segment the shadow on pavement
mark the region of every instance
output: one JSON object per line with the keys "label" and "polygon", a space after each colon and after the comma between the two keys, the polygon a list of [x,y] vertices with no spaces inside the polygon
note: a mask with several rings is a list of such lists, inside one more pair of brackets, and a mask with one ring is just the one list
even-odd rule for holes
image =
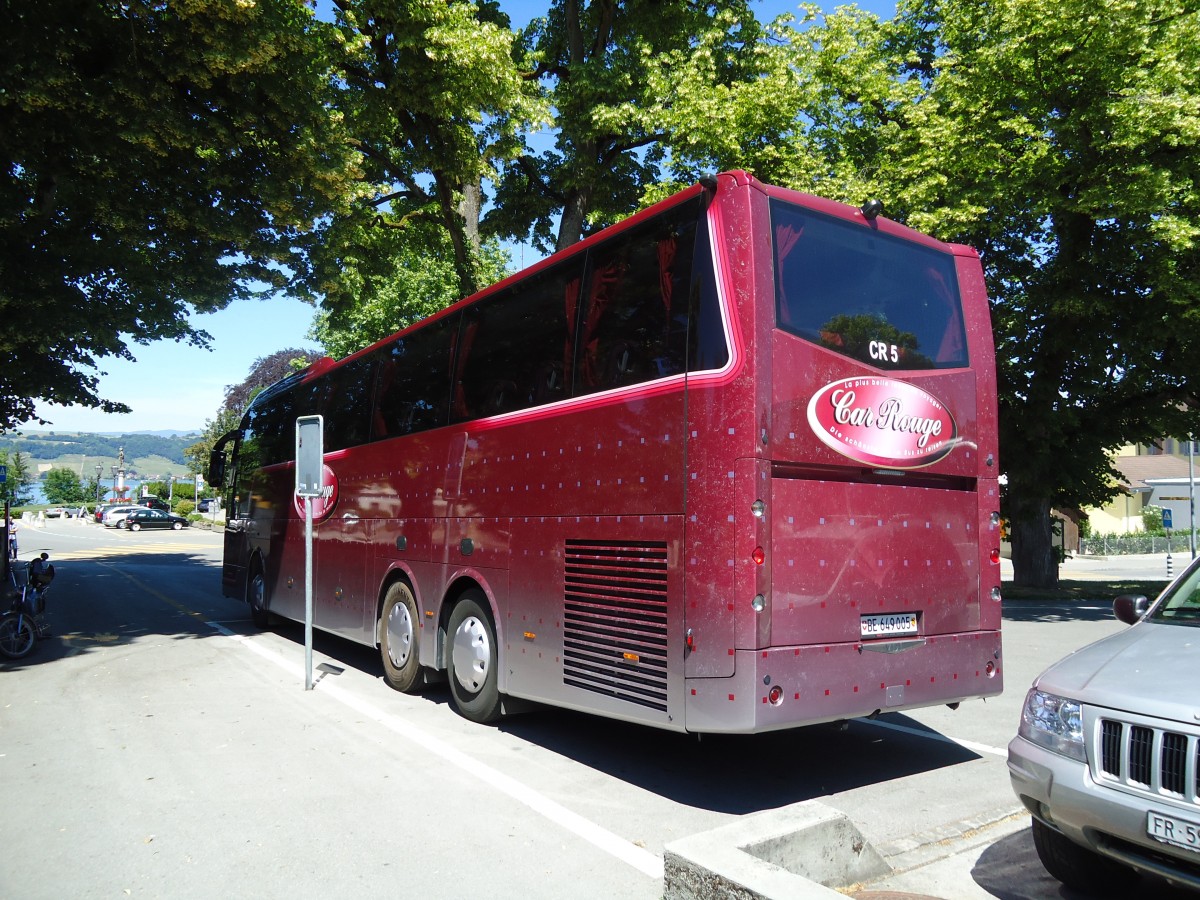
{"label": "shadow on pavement", "polygon": [[1124,886],[1121,890],[1102,894],[1082,892],[1064,886],[1046,872],[1037,855],[1030,828],[1027,827],[994,843],[983,851],[971,873],[977,885],[1000,900],[1049,900],[1054,897],[1063,900],[1104,900],[1108,898],[1154,898],[1158,900],[1183,900],[1196,897],[1191,893],[1171,886],[1158,878],[1146,876],[1139,879],[1132,887]]}

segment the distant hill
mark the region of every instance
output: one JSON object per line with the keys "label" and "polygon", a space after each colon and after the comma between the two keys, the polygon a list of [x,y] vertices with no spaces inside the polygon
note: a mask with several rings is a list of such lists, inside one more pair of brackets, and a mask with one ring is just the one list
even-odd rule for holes
{"label": "distant hill", "polygon": [[106,477],[111,466],[115,464],[123,448],[127,472],[135,472],[148,477],[157,477],[166,474],[182,474],[187,468],[183,450],[198,440],[199,433],[183,433],[175,431],[116,434],[29,431],[0,436],[0,451],[19,452],[29,458],[31,470],[37,471],[50,465],[81,470],[84,475],[94,475],[95,465],[103,465]]}

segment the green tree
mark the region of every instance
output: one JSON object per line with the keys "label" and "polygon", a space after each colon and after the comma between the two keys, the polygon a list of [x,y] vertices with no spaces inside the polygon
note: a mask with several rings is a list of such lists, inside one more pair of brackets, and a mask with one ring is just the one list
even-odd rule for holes
{"label": "green tree", "polygon": [[56,467],[49,470],[44,478],[43,491],[47,501],[52,504],[73,504],[81,502],[87,498],[78,474],[72,469],[63,467]]}
{"label": "green tree", "polygon": [[484,221],[493,233],[525,240],[533,223],[533,240],[544,249],[563,249],[596,230],[624,218],[639,207],[646,192],[660,179],[676,86],[658,82],[664,60],[684,57],[702,41],[709,56],[707,90],[754,75],[753,60],[764,33],[744,0],[708,0],[697,4],[686,0],[554,0],[547,16],[535,20],[521,32],[517,53],[533,67],[531,79],[544,86],[556,135],[555,148],[538,153],[529,148],[505,164],[504,177],[497,189],[497,207]]}
{"label": "green tree", "polygon": [[[1009,479],[1002,505],[1011,530],[1017,584],[1047,586],[1058,581],[1049,510],[1100,504],[1116,490],[1108,452],[1121,445],[1195,430],[1200,353],[1195,324],[1200,314],[1200,147],[1200,6],[1190,0],[1064,0],[1047,6],[1012,0],[983,4],[961,0],[903,0],[889,23],[857,10],[843,9],[762,49],[761,83],[735,85],[710,106],[700,86],[708,76],[700,53],[675,59],[677,165],[747,166],[787,184],[858,204],[871,195],[883,196],[890,215],[945,240],[971,244],[983,253],[998,351],[1002,467]],[[753,98],[774,93],[795,106],[753,105]],[[706,108],[728,126],[710,138]]]}
{"label": "green tree", "polygon": [[333,32],[316,21],[304,0],[192,0],[185,4],[154,0],[79,2],[49,0],[39,4],[7,2],[0,48],[0,151],[6,174],[0,185],[0,430],[34,419],[38,400],[128,411],[118,399],[98,396],[97,373],[104,357],[132,358],[131,345],[165,338],[204,344],[209,336],[188,324],[188,313],[222,308],[233,300],[270,293],[284,285],[311,224],[338,209],[357,176],[354,155],[330,106],[333,83],[325,64]]}
{"label": "green tree", "polygon": [[0,501],[6,501],[12,506],[21,506],[31,502],[33,495],[32,487],[33,479],[26,456],[20,452],[0,449],[0,465],[6,466],[6,481],[0,484]]}
{"label": "green tree", "polygon": [[980,248],[986,263],[997,343],[1001,410],[1001,463],[1008,476],[1005,516],[1010,520],[1017,583],[1047,587],[1057,582],[1050,508],[1100,504],[1113,495],[1115,483],[1108,453],[1121,445],[1193,430],[1200,375],[1200,190],[1200,5],[1182,0],[1061,0],[1052,7],[1009,0],[983,5],[964,2],[932,4],[913,0],[902,6],[901,25],[919,37],[936,25],[930,89],[921,102],[920,135],[905,135],[904,205],[913,224]]}
{"label": "green tree", "polygon": [[394,261],[404,253],[445,254],[456,276],[455,297],[468,295],[482,285],[480,217],[484,181],[493,177],[497,161],[515,152],[517,128],[541,115],[534,86],[525,79],[511,56],[513,35],[495,3],[460,0],[438,3],[386,0],[333,0],[339,48],[336,108],[359,155],[362,175],[352,206],[327,220],[307,244],[308,266],[296,279],[334,313],[377,299],[370,289],[389,293],[389,282],[402,282],[405,276]]}

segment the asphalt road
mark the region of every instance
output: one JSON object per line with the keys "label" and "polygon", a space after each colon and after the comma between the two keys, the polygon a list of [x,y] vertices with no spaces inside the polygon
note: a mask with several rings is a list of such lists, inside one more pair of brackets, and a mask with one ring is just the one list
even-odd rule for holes
{"label": "asphalt road", "polygon": [[[256,634],[244,606],[219,596],[220,537],[203,531],[129,534],[69,520],[22,531],[22,558],[48,549],[59,573],[48,601],[55,634],[24,661],[0,664],[0,775],[5,801],[0,823],[2,897],[343,897],[376,894],[400,897],[661,898],[663,845],[755,813],[815,798],[846,813],[899,872],[870,890],[913,891],[947,899],[1082,897],[1062,889],[1040,869],[1022,812],[1009,786],[1003,750],[1013,734],[1025,690],[1037,672],[1068,651],[1119,629],[1106,604],[1014,604],[1005,611],[1005,694],[998,698],[861,722],[752,737],[688,737],[556,710],[540,710],[485,728],[455,716],[443,687],[412,698],[384,686],[375,652],[318,634],[314,661],[337,667],[304,692],[302,628],[290,624]],[[1154,896],[1179,896],[1147,883]]]}

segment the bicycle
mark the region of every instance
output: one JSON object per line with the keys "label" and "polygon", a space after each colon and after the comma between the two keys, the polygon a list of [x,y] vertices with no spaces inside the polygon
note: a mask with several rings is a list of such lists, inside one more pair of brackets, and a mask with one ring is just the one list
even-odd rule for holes
{"label": "bicycle", "polygon": [[11,659],[20,659],[32,652],[39,637],[45,636],[47,627],[42,617],[45,605],[45,596],[53,575],[52,571],[43,577],[40,585],[35,585],[30,578],[31,564],[27,563],[22,566],[11,564],[9,568],[11,581],[15,592],[11,596],[11,604],[9,609],[0,614],[0,656]]}

